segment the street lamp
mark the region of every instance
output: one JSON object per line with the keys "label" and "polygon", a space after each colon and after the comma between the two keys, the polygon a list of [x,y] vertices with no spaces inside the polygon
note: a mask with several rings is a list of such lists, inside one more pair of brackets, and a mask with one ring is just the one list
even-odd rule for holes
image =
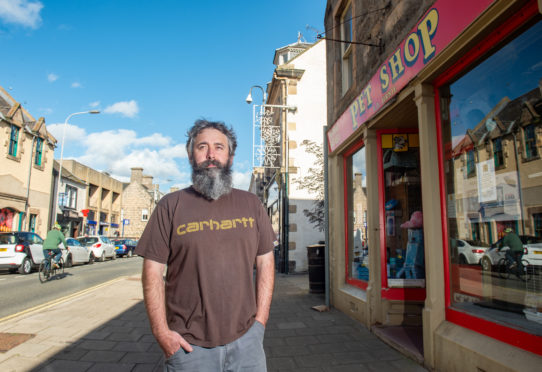
{"label": "street lamp", "polygon": [[98,110],[88,110],[90,111],[77,112],[70,114],[65,120],[63,127],[63,131],[61,143],[61,151],[59,165],[59,169],[57,185],[57,201],[55,207],[55,213],[54,218],[56,222],[58,214],[58,209],[60,201],[60,186],[62,173],[63,161],[63,154],[65,137],[66,129],[68,122],[73,116],[85,114],[98,114],[101,112]]}
{"label": "street lamp", "polygon": [[264,104],[267,97],[265,90],[260,86],[259,85],[255,85],[251,87],[248,95],[246,99],[247,104],[251,104],[252,102],[252,95],[251,97],[252,89],[254,88],[258,88],[262,90],[263,96],[262,100],[262,104]]}

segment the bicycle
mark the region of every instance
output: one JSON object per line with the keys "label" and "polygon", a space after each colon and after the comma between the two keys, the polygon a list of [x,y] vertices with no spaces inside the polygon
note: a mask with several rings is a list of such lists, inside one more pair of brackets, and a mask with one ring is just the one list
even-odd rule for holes
{"label": "bicycle", "polygon": [[511,262],[509,258],[506,256],[501,258],[498,262],[497,266],[497,270],[500,278],[505,279],[509,279],[510,275],[513,274],[517,276],[520,280],[524,281],[528,281],[531,277],[529,266],[529,262],[523,258],[521,261],[521,267],[516,266],[510,269],[510,265],[516,261]]}
{"label": "bicycle", "polygon": [[47,257],[45,257],[40,264],[39,269],[39,279],[41,283],[43,283],[49,280],[54,277],[58,274],[63,274],[65,265],[62,255],[58,263],[59,268],[53,268],[52,261],[55,254],[51,251],[48,251]]}

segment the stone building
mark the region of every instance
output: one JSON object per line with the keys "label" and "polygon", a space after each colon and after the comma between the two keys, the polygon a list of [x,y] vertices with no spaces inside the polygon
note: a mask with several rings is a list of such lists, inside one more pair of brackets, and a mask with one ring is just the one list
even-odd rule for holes
{"label": "stone building", "polygon": [[158,184],[153,184],[153,176],[143,174],[143,168],[135,167],[131,169],[131,175],[130,182],[124,185],[122,196],[122,219],[121,236],[137,239],[141,236],[150,216],[154,209],[156,204],[161,197]]}
{"label": "stone building", "polygon": [[100,172],[84,165],[74,160],[63,160],[63,166],[69,173],[88,185],[87,193],[84,206],[80,206],[79,212],[85,216],[83,230],[84,234],[93,235],[97,234],[109,236],[114,236],[120,233],[120,222],[122,195],[123,185],[121,181],[115,179],[105,172]]}
{"label": "stone building", "polygon": [[[315,201],[323,200],[323,184],[314,184],[309,188],[306,180],[313,170],[317,173],[321,171],[323,128],[326,122],[326,98],[325,41],[320,41],[315,44],[303,42],[299,38],[297,42],[280,48],[275,51],[273,62],[276,67],[271,81],[266,87],[267,99],[264,105],[257,108],[261,113],[259,121],[262,135],[266,145],[264,149],[255,148],[253,152],[263,154],[262,162],[255,168],[250,190],[260,196],[267,208],[275,231],[279,237],[280,244],[276,264],[281,272],[303,272],[308,270],[307,246],[315,244],[324,239],[324,235],[305,215],[305,210],[313,210]],[[307,150],[311,146],[319,150],[317,155]]]}
{"label": "stone building", "polygon": [[11,231],[20,230],[36,232],[44,238],[48,230],[49,222],[49,210],[51,195],[52,173],[55,146],[56,140],[47,130],[44,118],[35,119],[12,97],[0,86],[0,231]]}

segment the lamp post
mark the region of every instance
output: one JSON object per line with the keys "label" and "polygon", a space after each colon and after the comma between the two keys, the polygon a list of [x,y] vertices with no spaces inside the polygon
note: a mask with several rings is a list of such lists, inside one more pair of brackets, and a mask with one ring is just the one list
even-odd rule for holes
{"label": "lamp post", "polygon": [[[98,114],[101,112],[98,110],[88,110],[90,111],[76,112],[71,114],[66,117],[63,127],[63,131],[61,143],[61,151],[59,165],[59,169],[57,185],[57,200],[55,206],[55,212],[54,219],[56,221],[58,215],[58,211],[60,202],[60,188],[62,172],[63,163],[63,159],[64,143],[65,139],[66,129],[68,122],[73,116],[85,114]],[[54,221],[52,222],[54,225]]]}
{"label": "lamp post", "polygon": [[[267,97],[263,88],[259,85],[255,85],[250,88],[249,94],[246,99],[247,104],[252,104],[252,89],[257,87],[262,90],[263,96],[260,113],[258,119],[256,113],[256,105],[253,105],[253,168],[255,168],[257,148],[258,147],[260,151],[260,157],[263,157],[263,163],[261,159],[257,166],[262,168],[265,175],[265,168],[269,169],[274,168],[276,173],[281,168],[280,172],[284,172],[284,177],[281,177],[281,196],[278,198],[282,199],[282,222],[281,226],[282,248],[285,267],[284,271],[287,275],[289,270],[288,253],[288,208],[288,161],[287,120],[287,112],[282,117],[283,127],[279,132],[279,136],[277,139],[271,130],[266,136],[262,130],[262,126],[266,125],[264,116],[267,108],[272,108],[284,109],[294,112],[297,110],[297,106],[268,104],[264,103]],[[259,148],[256,144],[256,129],[258,121],[260,123],[259,142]],[[277,167],[274,156],[278,153],[280,152],[280,167]],[[283,148],[277,151],[276,147]],[[271,164],[271,157],[273,163]]]}

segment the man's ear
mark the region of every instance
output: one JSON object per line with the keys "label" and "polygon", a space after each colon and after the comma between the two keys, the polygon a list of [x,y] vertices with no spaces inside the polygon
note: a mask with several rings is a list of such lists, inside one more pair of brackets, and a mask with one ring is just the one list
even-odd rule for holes
{"label": "man's ear", "polygon": [[234,157],[234,155],[231,155],[229,158],[229,162],[228,160],[229,166],[232,166]]}

